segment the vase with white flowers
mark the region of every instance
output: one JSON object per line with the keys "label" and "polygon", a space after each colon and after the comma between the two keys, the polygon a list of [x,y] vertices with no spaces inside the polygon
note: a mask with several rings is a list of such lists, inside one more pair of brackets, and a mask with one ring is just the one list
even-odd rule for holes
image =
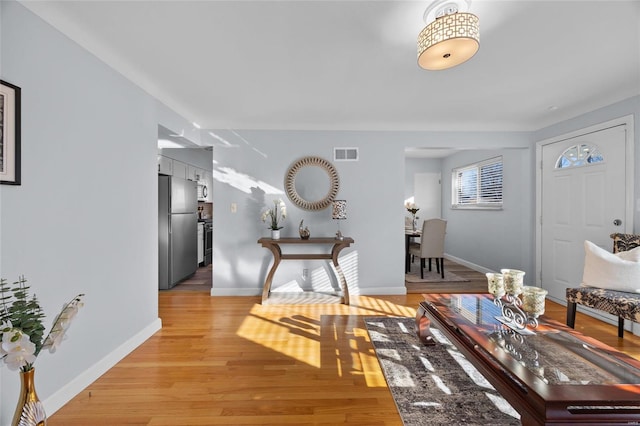
{"label": "vase with white flowers", "polygon": [[39,425],[46,424],[46,414],[35,390],[34,381],[34,364],[41,350],[45,349],[52,353],[59,347],[72,321],[83,304],[82,299],[84,295],[80,293],[63,306],[62,310],[55,319],[49,332],[45,335],[45,328],[43,324],[44,314],[35,295],[29,296],[29,288],[24,277],[10,285],[5,279],[0,278],[0,359],[11,370],[19,370],[21,377],[21,392],[13,419],[12,426],[21,425]]}
{"label": "vase with white flowers", "polygon": [[280,239],[280,229],[282,229],[281,222],[285,219],[287,214],[286,207],[282,199],[277,199],[273,201],[275,207],[266,209],[262,214],[262,221],[265,222],[269,221],[270,223],[268,227],[271,231],[272,239]]}
{"label": "vase with white flowers", "polygon": [[416,213],[420,210],[419,208],[415,203],[411,202],[407,202],[405,203],[405,207],[412,215],[412,230],[415,231],[417,230],[417,218]]}

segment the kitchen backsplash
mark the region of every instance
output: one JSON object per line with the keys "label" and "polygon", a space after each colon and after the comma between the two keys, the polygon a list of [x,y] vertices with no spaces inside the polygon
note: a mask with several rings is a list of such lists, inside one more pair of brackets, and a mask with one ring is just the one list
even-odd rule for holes
{"label": "kitchen backsplash", "polygon": [[201,218],[204,219],[212,219],[213,217],[213,204],[208,202],[198,202],[198,212],[201,212]]}

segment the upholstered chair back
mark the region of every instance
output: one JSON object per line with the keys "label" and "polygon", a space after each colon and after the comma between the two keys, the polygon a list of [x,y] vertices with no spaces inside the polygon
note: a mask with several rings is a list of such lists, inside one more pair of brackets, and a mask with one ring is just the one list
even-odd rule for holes
{"label": "upholstered chair back", "polygon": [[444,257],[444,243],[447,223],[444,219],[434,218],[423,221],[423,225],[420,246],[421,258],[440,258]]}

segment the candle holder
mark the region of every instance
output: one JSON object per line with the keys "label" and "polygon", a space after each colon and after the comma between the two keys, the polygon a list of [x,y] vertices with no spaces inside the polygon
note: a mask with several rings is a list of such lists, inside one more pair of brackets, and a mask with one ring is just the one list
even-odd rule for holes
{"label": "candle holder", "polygon": [[518,296],[522,293],[523,283],[523,279],[525,272],[520,270],[512,269],[501,269],[502,274],[506,293],[514,296]]}
{"label": "candle holder", "polygon": [[505,295],[505,291],[503,279],[503,275],[498,273],[485,273],[488,281],[488,289],[489,293],[493,295],[498,300]]}
{"label": "candle holder", "polygon": [[537,321],[534,323],[530,322],[528,314],[521,309],[522,302],[518,297],[507,293],[504,298],[495,300],[494,301],[501,309],[502,317],[498,317],[498,320],[508,325],[512,325],[519,330],[524,330],[527,324],[530,324],[535,327],[537,326]]}
{"label": "candle holder", "polygon": [[[502,316],[496,318],[504,324],[516,330],[523,331],[528,324],[535,328],[539,325],[538,321],[538,317],[544,313],[545,299],[548,291],[541,288],[523,285],[523,278],[526,272],[512,269],[502,269],[501,274],[491,273],[486,274],[488,282],[488,289],[494,298],[494,303],[500,308]],[[518,296],[522,293],[522,299]]]}
{"label": "candle holder", "polygon": [[545,312],[545,301],[548,291],[539,287],[527,286],[523,286],[522,303],[522,309],[529,314],[531,322],[535,323],[534,327],[537,327],[538,323],[537,318]]}

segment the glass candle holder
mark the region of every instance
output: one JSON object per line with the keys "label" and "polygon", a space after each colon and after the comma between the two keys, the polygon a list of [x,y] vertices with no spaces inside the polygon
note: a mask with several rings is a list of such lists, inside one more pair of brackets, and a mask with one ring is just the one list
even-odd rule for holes
{"label": "glass candle holder", "polygon": [[520,270],[510,269],[501,269],[504,284],[506,293],[515,297],[522,293],[523,287],[523,279],[525,272]]}
{"label": "glass candle holder", "polygon": [[538,287],[528,286],[523,286],[522,304],[522,308],[525,312],[534,317],[544,314],[545,310],[545,301],[548,291],[544,289]]}
{"label": "glass candle holder", "polygon": [[488,289],[489,293],[493,295],[496,298],[500,298],[505,295],[505,291],[503,279],[503,275],[498,273],[485,273],[488,281]]}

